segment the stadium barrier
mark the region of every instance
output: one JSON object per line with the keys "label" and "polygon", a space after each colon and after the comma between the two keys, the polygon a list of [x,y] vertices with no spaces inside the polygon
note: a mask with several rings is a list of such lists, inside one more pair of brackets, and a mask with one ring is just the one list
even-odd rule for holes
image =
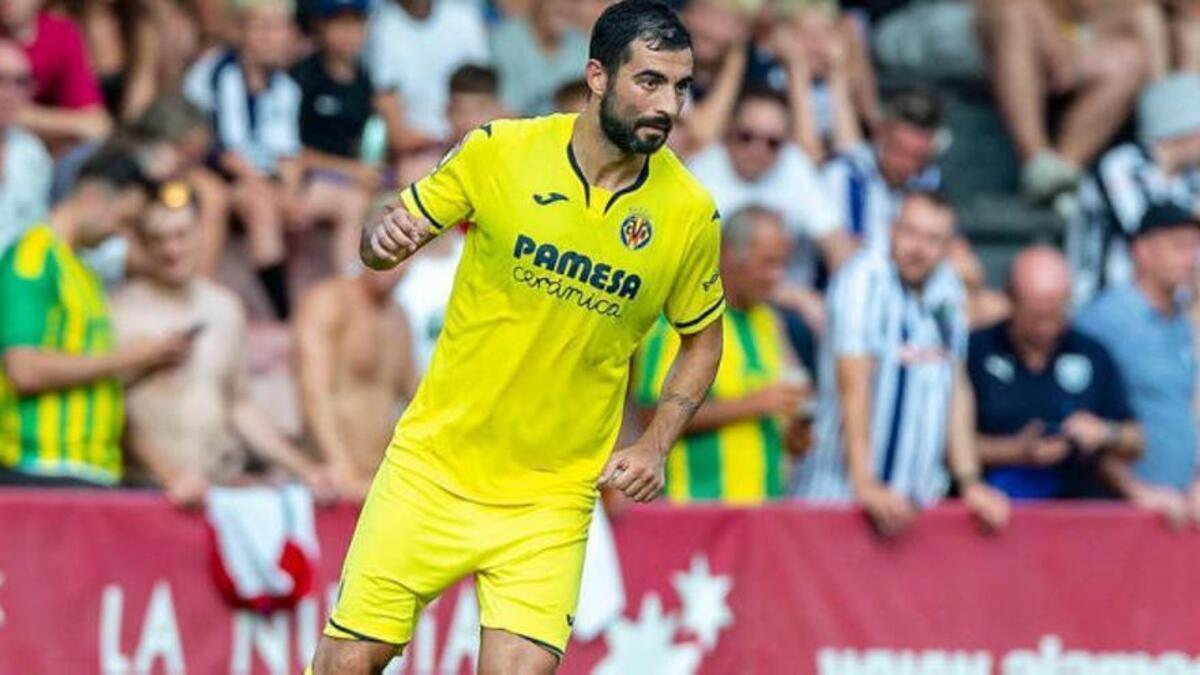
{"label": "stadium barrier", "polygon": [[[1117,505],[1019,507],[1009,530],[986,537],[958,506],[945,506],[925,512],[913,531],[897,541],[880,541],[855,511],[784,506],[745,510],[710,508],[680,509],[657,505],[631,510],[612,524],[620,565],[622,616],[589,641],[572,644],[561,673],[659,673],[970,674],[1038,675],[1200,673],[1200,531],[1170,532],[1153,516]],[[219,674],[298,673],[312,650],[334,594],[342,554],[354,524],[355,510],[346,506],[319,510],[316,526],[323,553],[317,592],[291,611],[265,616],[231,612],[222,605],[206,567],[208,545],[202,517],[173,509],[153,494],[9,490],[0,494],[0,674],[170,673]],[[394,662],[388,673],[466,673],[477,649],[478,607],[466,583],[429,608],[404,659]]]}

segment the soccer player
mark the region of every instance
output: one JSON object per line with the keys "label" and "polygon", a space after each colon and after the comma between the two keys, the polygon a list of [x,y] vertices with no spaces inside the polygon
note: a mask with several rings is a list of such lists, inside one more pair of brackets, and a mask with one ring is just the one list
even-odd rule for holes
{"label": "soccer player", "polygon": [[[428,372],[400,422],[364,506],[344,567],[339,597],[315,656],[315,675],[379,673],[410,637],[421,609],[459,578],[473,573],[481,609],[480,673],[549,673],[555,669],[569,640],[596,487],[609,486],[640,502],[656,498],[662,487],[666,452],[704,397],[719,364],[724,296],[718,269],[720,221],[710,197],[664,144],[686,98],[692,72],[690,37],[672,10],[656,2],[625,0],[606,8],[593,29],[586,75],[591,97],[584,113],[488,123],[468,134],[430,175],[401,192],[400,205],[364,233],[361,255],[374,269],[392,268],[449,226],[472,221],[444,325]],[[681,335],[681,347],[652,422],[633,444],[610,453],[617,435],[632,354],[643,335],[662,314]]]}

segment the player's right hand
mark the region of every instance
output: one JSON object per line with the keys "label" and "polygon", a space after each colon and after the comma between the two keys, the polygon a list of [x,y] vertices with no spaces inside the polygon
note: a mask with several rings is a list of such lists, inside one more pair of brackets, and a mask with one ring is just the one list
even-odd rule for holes
{"label": "player's right hand", "polygon": [[370,226],[366,236],[366,247],[364,261],[368,266],[376,269],[393,267],[414,253],[429,236],[429,224],[427,220],[413,215],[401,206],[397,205],[390,208],[377,223]]}
{"label": "player's right hand", "polygon": [[658,497],[665,484],[665,464],[666,454],[646,444],[636,444],[614,452],[605,467],[596,485],[597,489],[610,488],[620,491],[627,497],[638,502],[649,502]]}

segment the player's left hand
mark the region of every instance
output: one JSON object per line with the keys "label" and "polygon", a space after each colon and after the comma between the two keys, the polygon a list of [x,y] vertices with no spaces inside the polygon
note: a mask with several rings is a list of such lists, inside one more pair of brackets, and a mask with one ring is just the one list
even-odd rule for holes
{"label": "player's left hand", "polygon": [[649,502],[656,498],[661,492],[665,483],[665,465],[666,453],[645,444],[637,443],[628,447],[615,451],[607,463],[596,485],[597,489],[610,488],[620,491],[627,497],[638,502]]}

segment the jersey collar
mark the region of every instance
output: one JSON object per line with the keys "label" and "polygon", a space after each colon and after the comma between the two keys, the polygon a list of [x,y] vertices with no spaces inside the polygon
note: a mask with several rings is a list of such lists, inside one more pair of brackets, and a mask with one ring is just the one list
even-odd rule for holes
{"label": "jersey collar", "polygon": [[[641,170],[635,180],[630,184],[612,193],[604,208],[605,214],[620,197],[633,192],[640,188],[647,180],[650,172],[651,156],[647,155]],[[569,138],[566,147],[567,157],[572,170],[583,187],[585,199],[585,205],[590,208],[591,187],[583,173],[579,165]]]}

